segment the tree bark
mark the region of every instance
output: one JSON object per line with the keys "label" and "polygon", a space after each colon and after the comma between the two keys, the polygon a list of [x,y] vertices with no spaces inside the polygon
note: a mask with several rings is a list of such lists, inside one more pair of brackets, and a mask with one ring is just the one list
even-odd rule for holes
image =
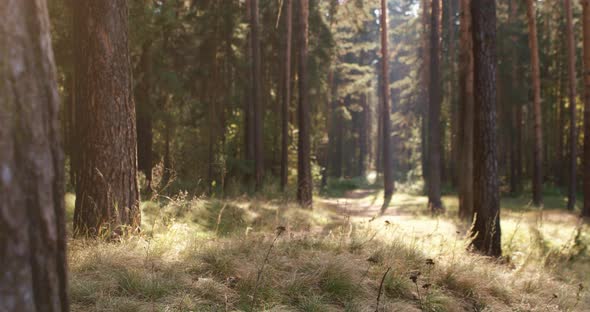
{"label": "tree bark", "polygon": [[448,64],[450,72],[448,82],[448,92],[449,104],[451,112],[451,146],[450,169],[450,177],[452,186],[457,188],[458,184],[459,144],[458,126],[459,118],[458,105],[455,100],[455,39],[455,13],[454,0],[449,0],[447,5],[448,11],[448,30],[449,34],[448,45],[448,51],[449,55]]}
{"label": "tree bark", "polygon": [[460,165],[461,163],[460,178],[459,217],[465,220],[471,218],[473,214],[473,142],[474,112],[473,77],[473,53],[472,30],[471,5],[471,0],[461,0],[461,14],[460,29],[461,33],[460,50],[460,85],[461,94],[460,99],[461,121],[459,133],[461,141]]}
{"label": "tree bark", "polygon": [[56,72],[50,38],[50,26],[46,2],[42,0],[32,1],[0,1],[0,87],[0,267],[0,311],[13,312],[68,312],[66,265],[66,236],[64,198],[64,167],[59,116],[60,110]]}
{"label": "tree bark", "polygon": [[76,90],[76,113],[79,155],[79,164],[76,187],[76,203],[74,219],[74,230],[77,235],[106,235],[138,230],[140,223],[139,196],[137,177],[137,145],[135,118],[135,107],[132,94],[132,83],[128,47],[127,2],[123,0],[93,2],[77,1],[74,5],[74,17],[76,48],[75,54]]}
{"label": "tree bark", "polygon": [[286,12],[284,17],[285,21],[285,28],[286,34],[285,39],[284,62],[283,92],[283,96],[281,110],[281,129],[282,133],[281,150],[281,190],[285,191],[288,181],[288,145],[289,141],[288,124],[288,115],[291,98],[291,54],[292,32],[292,0],[286,0],[285,4]]}
{"label": "tree bark", "polygon": [[422,122],[421,125],[421,153],[422,175],[424,181],[426,193],[428,192],[429,159],[428,152],[429,148],[428,143],[428,122],[429,102],[430,60],[430,9],[432,0],[421,0],[422,12],[422,24],[423,28],[422,35],[422,54],[421,95],[423,99],[421,107]]}
{"label": "tree bark", "polygon": [[473,25],[474,82],[475,123],[474,128],[474,194],[475,220],[472,231],[473,240],[472,245],[477,251],[487,255],[497,257],[501,256],[500,202],[497,159],[496,116],[496,68],[497,64],[496,45],[496,7],[495,0],[473,0],[471,9]]}
{"label": "tree bark", "polygon": [[574,210],[576,199],[576,181],[577,153],[576,100],[576,55],[574,34],[573,27],[573,21],[571,4],[570,0],[564,0],[564,6],[566,13],[566,30],[568,57],[568,85],[569,83],[568,93],[570,113],[570,148],[569,171],[569,184],[567,208],[570,210]]}
{"label": "tree bark", "polygon": [[444,209],[442,204],[441,197],[441,126],[440,122],[441,112],[440,59],[440,24],[441,0],[432,0],[430,43],[430,51],[429,112],[429,164],[428,173],[429,171],[428,191],[429,207],[432,213],[438,214]]}
{"label": "tree bark", "polygon": [[590,0],[582,0],[583,10],[583,33],[584,61],[584,83],[585,87],[584,100],[584,129],[585,133],[584,140],[584,194],[588,194],[584,198],[584,203],[582,211],[582,217],[590,217]]}
{"label": "tree bark", "polygon": [[[522,178],[522,158],[521,154],[522,146],[522,104],[518,98],[517,100],[512,102],[511,117],[511,122],[514,135],[511,141],[510,154],[511,154],[510,183],[510,190],[512,194],[518,194],[521,190]],[[512,60],[511,69],[511,78],[514,83],[510,87],[513,92],[518,92],[518,80],[520,82],[518,70],[518,44],[516,35],[513,34],[511,40],[513,45],[511,48],[511,56]],[[518,10],[517,0],[511,0],[510,5],[510,21],[514,30],[517,26]]]}
{"label": "tree bark", "polygon": [[311,127],[309,95],[307,76],[308,48],[308,32],[309,0],[300,0],[299,21],[299,36],[299,71],[298,75],[299,85],[299,97],[298,118],[299,124],[298,147],[298,177],[297,198],[300,205],[305,208],[312,208],[312,193],[313,187],[311,173]]}
{"label": "tree bark", "polygon": [[541,92],[540,71],[537,35],[536,17],[535,0],[527,0],[527,11],[529,34],[529,45],[531,56],[533,95],[534,135],[535,133],[535,139],[533,153],[533,178],[532,185],[533,205],[540,207],[543,205],[543,144],[542,123],[541,100]]}
{"label": "tree bark", "polygon": [[252,54],[253,86],[252,91],[254,135],[254,150],[255,172],[255,187],[256,191],[261,191],[264,175],[263,123],[263,100],[261,96],[262,85],[261,84],[261,62],[259,28],[259,9],[258,0],[250,0],[251,2],[250,6],[251,22],[250,20],[252,47]]}
{"label": "tree bark", "polygon": [[381,100],[382,134],[382,155],[384,182],[384,202],[381,209],[382,213],[387,209],[392,198],[394,190],[392,150],[390,111],[389,71],[388,68],[389,57],[388,59],[388,27],[387,0],[381,0],[381,13],[380,17],[381,33],[381,96]]}

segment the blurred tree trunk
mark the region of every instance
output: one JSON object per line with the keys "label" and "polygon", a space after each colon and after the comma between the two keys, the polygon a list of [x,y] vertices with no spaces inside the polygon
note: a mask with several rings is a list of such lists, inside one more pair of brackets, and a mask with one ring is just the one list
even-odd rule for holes
{"label": "blurred tree trunk", "polygon": [[368,123],[367,121],[369,113],[369,106],[367,102],[367,97],[365,93],[360,94],[360,104],[362,108],[359,118],[359,133],[358,137],[359,151],[358,162],[359,176],[363,178],[366,176],[367,159],[368,149]]}
{"label": "blurred tree trunk", "polygon": [[142,53],[139,66],[138,77],[139,82],[136,88],[135,96],[136,100],[136,107],[137,129],[138,170],[144,172],[146,179],[146,190],[148,193],[152,191],[152,181],[153,155],[152,151],[153,139],[152,116],[154,108],[151,101],[152,83],[152,51],[151,42],[147,42],[143,44]]}
{"label": "blurred tree trunk", "polygon": [[429,92],[430,70],[430,12],[432,0],[421,0],[422,10],[422,24],[423,28],[422,37],[422,55],[421,92],[422,100],[421,111],[422,115],[421,132],[421,154],[422,174],[425,185],[425,190],[428,191],[429,159],[428,153],[429,149],[428,142],[428,125],[429,121],[428,117],[429,107]]}
{"label": "blurred tree trunk", "polygon": [[433,0],[431,13],[430,52],[429,111],[429,145],[428,192],[429,206],[432,213],[439,213],[444,210],[441,199],[441,125],[440,121],[441,113],[440,66],[440,26],[441,0]]}
{"label": "blurred tree trunk", "polygon": [[[245,126],[244,133],[244,145],[245,159],[248,164],[248,168],[250,169],[251,164],[255,161],[255,130],[254,123],[255,119],[254,114],[254,99],[252,90],[254,89],[253,51],[252,29],[247,36],[246,53],[247,59],[251,61],[248,64],[249,68],[247,76],[248,80],[246,83],[247,89],[245,93],[244,114],[244,122]],[[252,8],[251,10],[253,0],[245,0],[246,12],[246,20],[251,24]],[[248,170],[245,176],[246,182],[251,183],[253,177],[252,172]]]}
{"label": "blurred tree trunk", "polygon": [[140,221],[139,198],[137,176],[137,143],[135,119],[135,107],[132,94],[132,84],[128,46],[127,2],[123,0],[115,0],[107,2],[74,2],[74,17],[76,48],[75,54],[76,88],[77,125],[79,156],[76,189],[76,204],[74,218],[74,232],[78,235],[100,235],[103,231],[108,234],[139,230]]}
{"label": "blurred tree trunk", "polygon": [[459,198],[459,217],[463,219],[468,219],[472,217],[473,211],[473,139],[474,116],[473,73],[473,52],[471,6],[471,0],[461,0],[461,14],[460,29],[461,33],[460,46],[460,99],[459,103],[460,107],[460,116],[459,133],[461,150],[460,155]]}
{"label": "blurred tree trunk", "polygon": [[261,57],[259,29],[259,9],[258,0],[250,0],[250,25],[252,45],[252,68],[253,74],[252,99],[253,111],[254,151],[255,173],[255,187],[257,191],[261,191],[264,175],[263,122],[263,112],[264,108],[261,95]]}
{"label": "blurred tree trunk", "polygon": [[309,0],[300,0],[299,21],[299,36],[299,71],[298,75],[299,85],[299,97],[298,118],[299,124],[298,147],[298,175],[297,198],[300,205],[305,208],[312,208],[312,193],[313,187],[311,173],[311,112],[309,99],[307,63],[308,63],[308,34]]}
{"label": "blurred tree trunk", "polygon": [[286,11],[284,16],[285,24],[285,31],[284,60],[283,95],[281,110],[281,131],[282,135],[281,148],[281,190],[285,191],[288,181],[288,145],[289,141],[288,124],[288,115],[291,98],[291,54],[292,32],[292,0],[285,0],[285,7]]}
{"label": "blurred tree trunk", "polygon": [[[513,133],[513,137],[511,141],[510,190],[512,194],[516,194],[520,193],[522,182],[522,158],[521,154],[522,150],[522,103],[520,103],[520,99],[516,98],[516,100],[512,102],[511,117]],[[513,34],[511,38],[512,43],[511,54],[512,61],[511,68],[511,77],[514,83],[510,87],[513,93],[518,91],[518,80],[520,82],[518,70],[518,47],[517,36]],[[517,28],[518,10],[518,0],[510,0],[510,22],[515,30]]]}
{"label": "blurred tree trunk", "polygon": [[0,276],[0,311],[11,312],[68,312],[66,265],[66,236],[64,198],[64,167],[59,117],[60,111],[56,71],[50,43],[50,26],[46,2],[42,1],[0,1],[0,91],[0,205],[0,262],[2,269]]}
{"label": "blurred tree trunk", "polygon": [[532,185],[533,205],[539,207],[543,205],[543,139],[542,128],[541,95],[540,68],[537,35],[535,0],[527,0],[527,11],[529,35],[529,45],[531,57],[533,96],[534,133],[535,136],[533,154],[533,178]]}
{"label": "blurred tree trunk", "polygon": [[590,0],[582,0],[583,10],[583,36],[584,58],[584,83],[585,87],[584,100],[584,161],[584,193],[588,195],[584,197],[584,203],[582,211],[582,216],[586,217],[590,217]]}
{"label": "blurred tree trunk", "polygon": [[448,30],[449,34],[448,45],[448,54],[449,52],[448,64],[450,73],[448,81],[448,95],[451,114],[451,145],[450,168],[450,173],[451,183],[453,187],[458,186],[458,180],[459,148],[458,123],[460,122],[459,118],[458,105],[455,100],[455,89],[456,87],[455,80],[455,11],[454,0],[448,0],[447,8],[448,10]]}
{"label": "blurred tree trunk", "polygon": [[566,30],[568,58],[568,85],[569,83],[568,93],[570,113],[570,147],[569,172],[569,186],[567,207],[570,211],[574,209],[576,200],[576,177],[577,149],[576,104],[576,55],[572,13],[571,0],[564,0],[564,5],[566,16]]}
{"label": "blurred tree trunk", "polygon": [[496,68],[497,64],[496,45],[496,7],[495,0],[473,0],[471,6],[473,29],[474,79],[474,102],[475,106],[474,143],[474,195],[475,219],[472,230],[472,245],[477,251],[489,256],[499,257],[502,253],[501,244],[499,183],[497,157],[496,118]]}
{"label": "blurred tree trunk", "polygon": [[392,198],[394,190],[392,151],[390,108],[389,74],[388,65],[389,60],[388,47],[388,31],[387,0],[381,0],[381,14],[380,18],[381,32],[381,97],[382,138],[382,156],[384,180],[384,203],[381,209],[382,213],[387,209]]}

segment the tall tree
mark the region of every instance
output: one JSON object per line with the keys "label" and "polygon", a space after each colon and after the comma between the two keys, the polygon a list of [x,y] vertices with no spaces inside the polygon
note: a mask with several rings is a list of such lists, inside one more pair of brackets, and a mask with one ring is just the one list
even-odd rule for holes
{"label": "tall tree", "polygon": [[586,217],[590,217],[590,0],[582,0],[583,10],[583,28],[584,66],[584,84],[585,88],[584,99],[584,174],[584,193],[589,195],[584,196],[584,203],[582,211],[582,216]]}
{"label": "tall tree", "polygon": [[440,23],[441,5],[441,0],[433,0],[430,19],[431,30],[430,28],[430,53],[429,110],[429,144],[428,142],[429,149],[428,154],[429,160],[428,173],[428,193],[429,207],[433,213],[440,213],[443,209],[441,198],[441,125],[440,121],[441,113],[441,97],[440,74],[440,41],[441,27]]}
{"label": "tall tree", "polygon": [[80,235],[94,235],[116,233],[138,229],[140,222],[139,197],[137,177],[137,159],[135,115],[135,107],[132,94],[132,84],[128,46],[127,0],[113,0],[111,1],[74,1],[74,23],[76,48],[75,53],[75,75],[77,82],[75,92],[76,105],[77,145],[79,156],[76,187],[76,199],[74,219],[74,232]]}
{"label": "tall tree", "polygon": [[474,113],[475,117],[474,130],[474,197],[475,221],[472,230],[473,241],[472,245],[477,251],[490,256],[501,256],[500,202],[497,158],[496,117],[496,71],[497,62],[496,47],[496,5],[495,0],[473,0],[471,8],[473,31],[474,79]]}
{"label": "tall tree", "polygon": [[151,42],[145,42],[142,48],[142,53],[138,72],[140,79],[135,91],[137,126],[138,170],[143,171],[146,177],[146,190],[151,193],[152,187],[152,177],[153,159],[152,155],[153,137],[152,116],[154,108],[151,101],[152,83],[152,46]]}
{"label": "tall tree", "polygon": [[13,312],[68,312],[66,265],[66,236],[64,198],[64,165],[60,134],[58,89],[53,54],[50,43],[50,28],[46,1],[0,1],[0,113],[0,263],[2,270],[0,277],[0,311]]}
{"label": "tall tree", "polygon": [[429,159],[428,152],[429,148],[428,143],[428,123],[429,102],[430,59],[430,16],[431,0],[421,0],[422,12],[422,48],[421,88],[420,93],[422,98],[421,116],[422,114],[421,135],[421,153],[422,175],[423,179],[425,182],[425,190],[428,192],[429,169],[428,171]]}
{"label": "tall tree", "polygon": [[461,34],[460,43],[460,98],[459,102],[460,108],[460,115],[459,136],[461,141],[459,145],[461,147],[460,156],[460,167],[459,184],[460,189],[459,196],[459,216],[463,219],[471,218],[473,211],[473,143],[474,111],[473,78],[473,53],[472,30],[471,5],[471,0],[461,0],[461,11],[460,30]]}
{"label": "tall tree", "polygon": [[381,0],[381,13],[380,17],[381,33],[381,109],[382,127],[381,138],[382,150],[381,148],[382,155],[381,159],[383,163],[384,185],[384,202],[381,211],[384,212],[388,207],[393,195],[394,189],[393,170],[391,130],[390,111],[389,73],[388,66],[388,35],[387,0]]}
{"label": "tall tree", "polygon": [[[511,116],[512,126],[514,133],[511,143],[511,147],[510,151],[511,157],[510,180],[510,191],[514,194],[519,193],[521,188],[522,166],[522,123],[523,113],[522,104],[518,97],[513,97]],[[519,62],[518,57],[518,39],[516,34],[511,34],[511,41],[512,45],[511,50],[511,79],[514,81],[520,81],[518,67]],[[518,0],[511,0],[509,17],[511,25],[515,30],[518,26]],[[516,93],[518,86],[516,85],[512,85],[511,90]]]}
{"label": "tall tree", "polygon": [[576,199],[576,184],[577,150],[576,107],[576,56],[575,41],[573,27],[573,21],[571,4],[571,0],[564,0],[564,7],[566,15],[566,29],[568,61],[568,92],[570,115],[570,142],[569,177],[568,201],[567,206],[569,210],[574,210]]}
{"label": "tall tree", "polygon": [[534,126],[534,137],[535,135],[533,154],[533,177],[532,186],[533,204],[538,207],[542,206],[543,202],[542,194],[543,192],[543,145],[541,101],[541,92],[540,71],[537,32],[535,0],[527,0],[527,11],[529,35],[529,45],[531,56],[531,71],[533,91],[533,104]]}
{"label": "tall tree", "polygon": [[285,7],[286,11],[284,16],[285,26],[284,62],[283,92],[283,96],[281,108],[281,131],[282,135],[281,148],[281,189],[285,190],[288,180],[288,151],[289,135],[288,130],[289,116],[289,109],[291,98],[291,54],[292,32],[292,0],[285,0]]}
{"label": "tall tree", "polygon": [[250,0],[250,20],[252,47],[252,79],[252,96],[253,110],[254,150],[255,172],[255,182],[256,190],[260,191],[263,182],[264,174],[263,126],[263,109],[261,93],[262,88],[261,73],[261,57],[259,27],[259,9],[258,0]]}
{"label": "tall tree", "polygon": [[313,187],[311,173],[311,120],[310,116],[311,112],[309,98],[307,63],[308,61],[308,34],[309,0],[300,0],[299,15],[299,60],[298,64],[299,68],[298,76],[299,86],[298,118],[299,124],[298,147],[298,176],[297,197],[299,204],[303,207],[312,207],[312,193]]}

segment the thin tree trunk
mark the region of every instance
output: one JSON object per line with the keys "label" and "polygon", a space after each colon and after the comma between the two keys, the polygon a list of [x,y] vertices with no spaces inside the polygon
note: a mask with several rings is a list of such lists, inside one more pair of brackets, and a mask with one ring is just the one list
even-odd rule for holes
{"label": "thin tree trunk", "polygon": [[381,32],[381,72],[382,78],[381,86],[382,128],[382,155],[384,179],[384,202],[381,209],[382,213],[387,209],[392,198],[394,190],[392,151],[390,108],[389,74],[388,65],[389,60],[388,55],[388,31],[387,0],[381,0],[381,14],[380,18]]}
{"label": "thin tree trunk", "polygon": [[440,213],[444,209],[442,204],[441,197],[441,126],[440,122],[441,110],[440,69],[440,20],[439,15],[441,11],[441,0],[432,0],[431,22],[430,43],[430,59],[429,118],[429,164],[428,173],[429,171],[428,192],[429,206],[432,213]]}
{"label": "thin tree trunk", "polygon": [[289,106],[291,99],[291,54],[292,32],[292,0],[286,0],[285,6],[286,12],[284,17],[285,21],[286,36],[285,41],[285,50],[283,92],[283,96],[281,110],[281,127],[282,131],[281,152],[281,190],[285,191],[288,181],[288,145],[289,141],[288,124],[288,116]]}
{"label": "thin tree trunk", "polygon": [[262,88],[261,73],[261,57],[259,31],[259,11],[258,0],[250,0],[251,2],[250,12],[251,16],[251,25],[252,53],[253,63],[252,67],[253,73],[253,87],[252,91],[254,134],[254,150],[255,172],[255,185],[256,191],[261,191],[264,175],[263,123],[263,110],[264,108],[261,95]]}
{"label": "thin tree trunk", "polygon": [[422,121],[421,126],[421,154],[422,174],[426,192],[428,192],[429,158],[428,153],[429,149],[428,142],[428,127],[429,119],[428,115],[430,102],[429,97],[430,65],[430,9],[432,0],[422,0],[422,23],[423,27],[422,38],[422,50],[423,58],[422,60],[421,95],[423,99],[421,106]]}
{"label": "thin tree trunk", "polygon": [[584,203],[582,211],[582,216],[586,217],[590,217],[590,0],[582,0],[583,10],[583,35],[584,57],[584,80],[585,90],[584,97],[584,129],[585,133],[584,140],[584,195]]}
{"label": "thin tree trunk", "polygon": [[132,83],[128,48],[127,1],[121,0],[114,0],[107,2],[75,2],[74,9],[75,38],[77,43],[75,52],[76,64],[75,69],[78,82],[76,92],[78,145],[80,157],[76,187],[76,204],[74,218],[74,232],[79,235],[120,234],[124,232],[139,230],[140,221],[139,198],[137,175],[137,143],[135,119],[135,106],[132,94]]}
{"label": "thin tree trunk", "polygon": [[473,48],[472,35],[471,0],[461,0],[461,20],[460,25],[461,29],[460,54],[460,84],[461,94],[460,98],[461,114],[460,134],[462,139],[461,146],[462,146],[460,163],[461,165],[460,182],[459,213],[460,218],[465,219],[471,218],[473,213],[473,142],[474,112],[473,77]]}
{"label": "thin tree trunk", "polygon": [[300,37],[299,64],[299,100],[298,117],[299,125],[298,148],[298,180],[297,197],[299,204],[303,207],[308,208],[312,208],[312,193],[313,187],[311,173],[311,124],[310,113],[311,113],[308,90],[307,72],[308,52],[308,28],[309,6],[309,0],[300,0],[299,21],[300,25],[299,33]]}
{"label": "thin tree trunk", "polygon": [[449,58],[448,62],[450,74],[448,81],[448,95],[450,108],[452,116],[451,121],[451,148],[450,167],[451,183],[453,187],[457,187],[458,185],[459,143],[460,141],[458,133],[458,123],[460,122],[458,109],[458,105],[455,100],[455,19],[455,13],[454,0],[448,0],[448,25],[449,37],[448,44]]}
{"label": "thin tree trunk", "polygon": [[359,132],[358,136],[359,152],[358,161],[359,177],[365,178],[366,174],[368,147],[368,133],[367,129],[368,127],[367,118],[369,107],[366,94],[362,93],[360,96],[360,104],[362,108],[359,118]]}
{"label": "thin tree trunk", "polygon": [[500,205],[497,158],[496,117],[496,68],[497,64],[496,47],[496,7],[495,0],[473,0],[471,8],[473,27],[474,81],[475,122],[474,127],[474,194],[475,220],[472,231],[473,240],[472,245],[475,250],[486,255],[497,257],[501,256]]}
{"label": "thin tree trunk", "polygon": [[569,180],[569,187],[567,208],[570,210],[574,210],[576,199],[576,184],[577,150],[576,103],[576,55],[573,25],[572,9],[570,0],[564,0],[564,6],[566,13],[566,32],[568,56],[568,82],[569,86],[568,93],[570,112],[570,139]]}
{"label": "thin tree trunk", "polygon": [[69,311],[67,293],[66,236],[64,198],[64,167],[59,116],[60,110],[56,72],[50,41],[50,26],[46,1],[0,1],[0,112],[0,263],[2,267],[0,275],[0,311],[13,312],[64,312]]}
{"label": "thin tree trunk", "polygon": [[535,6],[535,0],[527,0],[527,10],[529,34],[529,44],[531,56],[533,95],[533,104],[534,126],[535,139],[533,153],[533,177],[532,186],[533,204],[538,207],[543,206],[543,200],[542,196],[543,190],[543,145],[541,101],[541,90],[540,73],[539,56],[537,38],[536,13]]}
{"label": "thin tree trunk", "polygon": [[[522,163],[521,151],[522,145],[522,104],[518,98],[512,102],[511,116],[511,120],[513,132],[513,137],[511,141],[511,148],[510,190],[512,194],[519,194],[521,189]],[[512,44],[511,51],[512,64],[511,62],[511,78],[514,84],[510,86],[512,92],[517,92],[519,79],[518,68],[518,53],[517,36],[513,34],[511,37]],[[518,0],[511,0],[510,5],[510,22],[513,26],[513,28],[517,28],[518,8],[517,4]]]}
{"label": "thin tree trunk", "polygon": [[142,56],[140,62],[140,72],[141,76],[140,81],[136,89],[136,102],[138,161],[138,170],[143,171],[146,177],[146,190],[148,193],[152,191],[152,173],[153,163],[152,154],[153,136],[152,121],[153,105],[151,105],[152,79],[152,51],[151,42],[146,42],[143,46]]}

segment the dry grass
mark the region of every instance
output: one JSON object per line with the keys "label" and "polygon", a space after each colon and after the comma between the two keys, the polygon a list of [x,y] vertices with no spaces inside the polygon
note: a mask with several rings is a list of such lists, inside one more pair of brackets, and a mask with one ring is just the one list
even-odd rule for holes
{"label": "dry grass", "polygon": [[[380,204],[369,194],[346,200],[318,200],[314,212],[304,211],[280,202],[236,200],[222,202],[189,198],[185,193],[165,203],[143,203],[144,221],[143,234],[117,243],[71,240],[69,257],[72,305],[72,311],[250,311],[257,274],[275,235],[273,230],[281,224],[288,230],[279,237],[271,253],[257,290],[255,311],[374,311],[380,281],[388,267],[392,267],[385,280],[379,311],[589,311],[590,299],[586,290],[579,290],[580,281],[589,280],[588,229],[577,225],[577,220],[562,212],[545,212],[542,223],[536,211],[518,212],[506,211],[503,217],[503,238],[506,260],[499,262],[467,252],[466,226],[449,217],[432,218],[420,212],[423,198],[409,195],[395,195],[389,215],[371,220],[372,211]],[[445,201],[452,216],[455,199],[449,196]]]}

